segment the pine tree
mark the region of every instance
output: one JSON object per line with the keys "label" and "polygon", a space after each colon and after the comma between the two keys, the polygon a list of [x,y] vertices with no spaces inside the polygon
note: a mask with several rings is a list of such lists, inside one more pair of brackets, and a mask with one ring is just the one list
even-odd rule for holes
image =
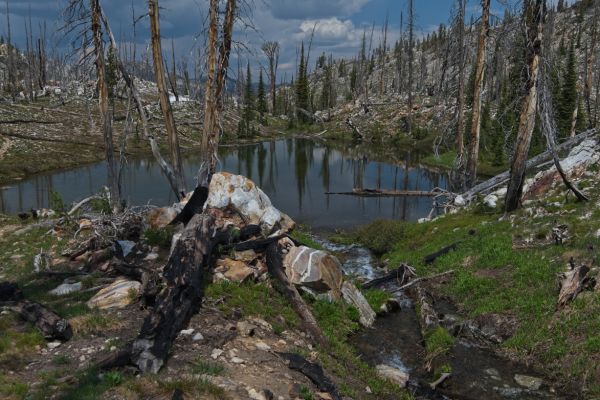
{"label": "pine tree", "polygon": [[[309,110],[309,102],[310,98],[306,68],[306,65],[304,53],[304,44],[302,43],[301,49],[300,62],[298,68],[298,75],[296,81],[296,104],[298,108],[305,110]],[[306,118],[305,114],[299,111],[298,114],[298,118],[302,121],[306,122]]]}
{"label": "pine tree", "polygon": [[267,112],[267,104],[266,100],[265,87],[264,85],[262,69],[261,68],[259,75],[259,79],[257,95],[257,111],[258,111],[262,114],[266,112]]}
{"label": "pine tree", "polygon": [[571,127],[573,112],[577,104],[577,77],[575,53],[575,47],[573,43],[570,44],[567,61],[563,74],[560,97],[557,102],[557,122],[560,136],[565,137],[569,135]]}

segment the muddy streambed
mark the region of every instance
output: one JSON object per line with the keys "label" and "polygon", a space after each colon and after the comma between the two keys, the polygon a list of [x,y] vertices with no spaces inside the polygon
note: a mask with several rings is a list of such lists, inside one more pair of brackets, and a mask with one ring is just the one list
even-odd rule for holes
{"label": "muddy streambed", "polygon": [[[436,390],[432,390],[429,386],[437,377],[425,370],[426,351],[414,302],[407,293],[400,293],[395,296],[400,306],[399,310],[378,317],[373,327],[361,330],[350,339],[364,361],[374,366],[382,364],[396,368],[409,374],[409,386],[417,398],[435,399],[488,400],[512,400],[563,399],[569,398],[557,394],[540,373],[525,366],[497,356],[491,348],[482,347],[463,338],[457,338],[446,359],[451,368],[451,377],[438,386]],[[356,245],[348,246],[332,243],[315,236],[315,240],[328,250],[342,255],[344,273],[356,276],[366,281],[382,275],[375,259],[365,248]],[[457,311],[454,305],[440,298],[434,305],[441,318],[451,318],[451,314]],[[535,389],[541,378],[541,386]]]}

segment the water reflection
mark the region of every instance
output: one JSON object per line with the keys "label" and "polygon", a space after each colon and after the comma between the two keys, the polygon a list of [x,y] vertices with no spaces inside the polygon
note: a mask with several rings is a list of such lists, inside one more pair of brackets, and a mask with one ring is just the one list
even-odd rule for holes
{"label": "water reflection", "polygon": [[[431,208],[431,199],[423,197],[363,198],[349,196],[325,195],[325,192],[338,192],[351,191],[353,187],[394,189],[399,190],[427,190],[437,187],[446,188],[449,182],[446,176],[430,170],[418,167],[418,155],[413,152],[387,148],[378,150],[371,147],[302,139],[286,139],[249,145],[229,146],[220,148],[221,170],[249,176],[269,195],[274,204],[298,221],[316,227],[348,227],[381,218],[414,220],[428,214]],[[96,192],[104,185],[106,175],[104,162],[60,173],[37,176],[0,190],[0,213],[11,214],[31,208],[48,207],[50,189],[61,193],[67,203]],[[151,159],[130,160],[123,174],[124,197],[131,204],[169,204],[175,201],[159,168]],[[198,167],[198,157],[190,156],[185,159],[186,176],[190,180],[189,187],[193,186],[193,178]]]}

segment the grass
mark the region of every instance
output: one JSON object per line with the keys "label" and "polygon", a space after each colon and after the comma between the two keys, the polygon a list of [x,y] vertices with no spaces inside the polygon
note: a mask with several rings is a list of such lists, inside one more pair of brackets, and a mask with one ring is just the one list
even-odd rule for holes
{"label": "grass", "polygon": [[382,255],[392,250],[394,245],[404,237],[405,233],[405,223],[399,221],[381,220],[377,220],[372,223],[360,227],[354,231],[351,238],[353,241],[357,241],[368,247],[371,251],[377,255]]}
{"label": "grass", "polygon": [[26,396],[29,389],[28,385],[14,378],[4,374],[0,372],[0,394],[3,399],[8,400],[16,400],[25,399]]}
{"label": "grass", "polygon": [[221,364],[207,361],[199,359],[192,365],[192,372],[195,374],[203,375],[216,376],[221,375],[225,371],[225,367]]}
{"label": "grass", "polygon": [[[456,155],[455,151],[452,150],[441,153],[438,158],[433,154],[427,156],[421,159],[421,163],[433,167],[448,169],[452,169]],[[480,161],[477,167],[477,173],[486,176],[494,176],[508,169],[508,166],[505,162],[501,165],[494,165],[488,158],[484,153],[480,158]]]}
{"label": "grass", "polygon": [[446,353],[448,352],[454,343],[455,338],[451,335],[445,329],[441,327],[437,327],[426,334],[424,340],[425,338],[426,349],[429,355],[433,357],[433,356]]}
{"label": "grass", "polygon": [[374,289],[369,289],[362,292],[372,309],[377,313],[381,308],[388,300],[392,298],[389,292],[383,290],[372,288]]}
{"label": "grass", "polygon": [[275,330],[275,325],[290,327],[297,327],[299,323],[297,316],[286,300],[276,291],[264,283],[256,283],[241,284],[226,282],[220,282],[211,284],[207,286],[205,294],[207,299],[216,300],[225,300],[219,302],[218,307],[225,313],[230,314],[237,310],[242,312],[244,316],[255,316],[263,319],[272,324]]}
{"label": "grass", "polygon": [[[565,202],[564,192],[552,191],[547,198],[534,202],[531,206],[533,210],[541,208],[555,214],[533,217],[525,210],[517,211],[512,219],[500,220],[501,214],[477,206],[454,215],[448,215],[425,224],[409,223],[402,224],[402,237],[386,245],[384,256],[392,267],[404,261],[417,269],[418,276],[431,275],[452,269],[455,271],[448,284],[437,287],[439,294],[449,296],[471,318],[488,313],[506,314],[517,317],[518,325],[515,335],[502,344],[502,350],[507,356],[539,366],[559,381],[572,383],[587,379],[585,389],[595,395],[600,394],[600,297],[597,292],[584,292],[563,310],[556,310],[558,291],[556,284],[557,273],[565,270],[569,257],[574,256],[576,262],[596,265],[600,260],[598,253],[588,249],[600,247],[600,240],[594,234],[598,230],[597,219],[600,215],[594,201],[587,203]],[[567,224],[570,238],[561,246],[543,243],[525,248],[513,248],[513,240],[522,237],[535,241],[545,237],[556,224]],[[446,331],[435,331],[426,340],[428,351],[440,352],[452,344]],[[353,235],[369,247],[377,247],[378,237],[364,237],[366,232],[376,235],[391,225],[377,222]],[[431,265],[425,265],[423,257],[455,242],[460,242],[456,250],[440,257]],[[594,186],[584,182],[580,185],[587,188],[591,198],[596,199],[600,193]],[[560,206],[553,205],[557,201],[561,202]]]}

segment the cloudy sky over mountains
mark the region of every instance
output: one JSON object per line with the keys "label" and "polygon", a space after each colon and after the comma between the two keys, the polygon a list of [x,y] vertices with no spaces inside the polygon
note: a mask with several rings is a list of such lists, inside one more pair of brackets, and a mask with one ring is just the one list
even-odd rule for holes
{"label": "cloudy sky over mountains", "polygon": [[[399,37],[400,15],[404,10],[406,22],[406,0],[237,0],[248,4],[240,10],[245,15],[236,27],[235,39],[239,42],[241,58],[244,65],[248,58],[257,70],[259,63],[264,63],[259,44],[266,40],[278,40],[281,45],[280,71],[289,77],[294,73],[297,50],[303,40],[307,43],[315,26],[315,34],[311,59],[315,61],[317,55],[324,52],[335,57],[355,55],[364,31],[370,32],[371,26],[375,22],[374,45],[377,45],[385,16],[389,16],[389,36],[392,43]],[[161,27],[163,39],[169,42],[174,39],[177,57],[186,56],[191,59],[193,54],[203,47],[208,0],[159,0],[161,11]],[[42,21],[46,21],[49,33],[62,25],[61,12],[68,0],[9,0],[13,40],[22,48],[25,44],[24,22],[31,11],[35,36]],[[137,16],[144,14],[147,9],[145,0],[100,0],[108,15],[115,35],[126,43],[132,41],[132,4]],[[416,16],[416,30],[421,34],[434,30],[441,23],[447,23],[448,10],[452,7],[453,0],[415,0]],[[145,18],[137,24],[139,52],[148,42],[148,24]],[[0,34],[6,37],[7,32],[5,0],[0,0]],[[499,17],[503,15],[504,6],[497,0],[493,0],[492,11]],[[469,0],[469,12],[477,17],[479,10],[479,0]],[[62,38],[63,33],[55,33],[54,43],[61,38],[58,48],[63,49],[68,47],[69,41]],[[519,7],[516,0],[508,0],[509,8]],[[235,73],[237,61],[234,54],[232,75]]]}

